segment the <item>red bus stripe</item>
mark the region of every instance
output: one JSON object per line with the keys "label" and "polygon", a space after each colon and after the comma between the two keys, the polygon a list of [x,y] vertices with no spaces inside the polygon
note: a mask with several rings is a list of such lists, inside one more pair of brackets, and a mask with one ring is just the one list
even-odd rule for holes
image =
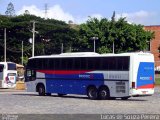
{"label": "red bus stripe", "polygon": [[149,85],[145,85],[137,87],[139,89],[145,89],[150,88],[154,88],[154,84],[147,84]]}

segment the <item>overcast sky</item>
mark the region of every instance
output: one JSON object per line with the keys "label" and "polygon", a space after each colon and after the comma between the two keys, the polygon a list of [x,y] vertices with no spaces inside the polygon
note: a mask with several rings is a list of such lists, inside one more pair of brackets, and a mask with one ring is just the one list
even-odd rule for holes
{"label": "overcast sky", "polygon": [[47,4],[47,17],[65,21],[67,22],[71,20],[75,23],[79,24],[85,22],[88,18],[88,16],[100,18],[105,18],[103,17],[110,19],[114,10],[116,13],[116,18],[122,17],[126,17],[128,21],[128,22],[133,23],[147,25],[160,25],[160,0],[0,0],[0,14],[5,14],[6,9],[9,2],[12,2],[13,4],[17,15],[23,14],[25,10],[27,10],[32,14],[42,17],[45,17],[45,4]]}

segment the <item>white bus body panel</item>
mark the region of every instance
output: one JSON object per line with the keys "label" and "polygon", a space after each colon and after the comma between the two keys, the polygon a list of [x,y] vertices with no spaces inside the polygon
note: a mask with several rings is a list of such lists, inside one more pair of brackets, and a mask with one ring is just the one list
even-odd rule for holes
{"label": "white bus body panel", "polygon": [[[36,92],[36,88],[38,83],[42,83],[45,87],[46,90],[46,80],[44,79],[36,79],[36,80],[28,82],[26,82],[26,91],[29,92]],[[40,78],[45,78],[45,74],[43,73],[37,72],[36,75],[37,76]]]}
{"label": "white bus body panel", "polygon": [[[0,64],[4,65],[3,72],[1,73],[3,77],[1,81],[1,87],[4,88],[15,88],[16,86],[17,72],[17,70],[8,70],[7,64],[9,63],[13,63],[11,62],[0,62]],[[6,79],[7,76],[8,78],[7,82],[8,81],[7,83],[5,79]]]}
{"label": "white bus body panel", "polygon": [[[130,66],[131,64],[130,68],[131,66],[130,71],[131,69],[130,74],[130,91],[129,95],[132,96],[150,95],[154,94],[154,88],[146,88],[138,89],[137,86],[138,79],[137,78],[139,67],[140,63],[143,62],[150,63],[154,63],[154,58],[153,54],[149,54],[149,53],[147,54],[136,54],[132,55],[130,61],[131,59],[130,63],[131,61]],[[132,82],[135,82],[135,89],[132,88]],[[152,68],[148,68],[150,69],[154,69],[154,67]],[[153,78],[154,80],[154,75]],[[146,67],[147,69],[147,66]]]}

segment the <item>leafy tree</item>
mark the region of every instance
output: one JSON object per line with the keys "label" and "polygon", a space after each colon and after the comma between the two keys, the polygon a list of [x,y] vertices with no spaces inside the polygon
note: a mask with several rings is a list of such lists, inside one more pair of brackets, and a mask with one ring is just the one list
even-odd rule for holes
{"label": "leafy tree", "polygon": [[[33,20],[37,21],[35,26],[36,31],[38,31],[38,34],[35,34],[35,55],[44,55],[57,54],[61,52],[61,45],[63,42],[64,46],[64,52],[69,51],[70,51],[70,47],[73,46],[74,41],[76,37],[76,30],[72,28],[67,24],[65,22],[52,19],[48,19],[46,20],[42,18],[34,16],[34,15],[33,15],[26,14],[14,17],[0,16],[0,22],[1,20],[0,29],[0,56],[2,56],[3,56],[4,42],[4,28],[7,28],[7,60],[9,61],[13,61],[19,63],[21,63],[21,45],[23,40],[24,46],[24,56],[25,60],[29,57],[31,57],[32,49],[32,45],[33,44],[29,43],[29,39],[32,38],[32,33],[31,31],[33,26],[31,22]],[[0,58],[3,61],[3,57]]]}
{"label": "leafy tree", "polygon": [[93,40],[90,39],[93,37],[98,37],[98,40],[96,42],[96,52],[103,53],[107,53],[112,52],[113,41],[115,45],[115,53],[127,52],[130,51],[145,50],[149,41],[154,37],[154,33],[149,32],[144,30],[142,25],[128,24],[124,17],[116,21],[115,18],[115,13],[114,13],[111,20],[104,18],[100,20],[96,18],[91,18],[85,23],[80,25],[70,24],[66,24],[65,22],[52,19],[45,19],[32,15],[28,14],[24,14],[19,16],[11,17],[0,15],[0,60],[3,60],[4,46],[4,28],[8,29],[7,30],[7,61],[12,61],[17,63],[21,63],[21,45],[23,40],[24,46],[24,63],[26,63],[27,59],[32,56],[32,44],[28,42],[31,37],[32,39],[32,34],[31,29],[32,31],[33,26],[31,22],[33,20],[37,21],[36,24],[35,30],[38,31],[38,34],[35,34],[35,55],[48,55],[61,53],[61,48],[62,42],[64,47],[64,52],[77,51],[93,51]]}
{"label": "leafy tree", "polygon": [[144,30],[142,25],[130,24],[124,19],[126,18],[120,18],[119,20],[115,21],[115,12],[112,17],[112,20],[110,21],[105,18],[99,20],[96,18],[90,18],[87,22],[86,24],[82,24],[80,25],[79,36],[80,36],[79,41],[80,46],[79,48],[80,52],[82,49],[88,51],[88,49],[93,49],[93,41],[90,40],[91,37],[98,37],[99,39],[100,40],[96,41],[96,51],[100,53],[105,53],[112,52],[113,43],[114,41],[114,49],[115,53],[119,53],[123,52],[134,51],[145,50],[148,46],[148,41],[149,41],[154,37],[154,33],[147,31]]}
{"label": "leafy tree", "polygon": [[30,14],[29,10],[25,10],[25,13],[23,13],[27,15]]}
{"label": "leafy tree", "polygon": [[15,16],[15,14],[14,5],[10,2],[7,7],[7,9],[5,13],[6,15],[10,17]]}

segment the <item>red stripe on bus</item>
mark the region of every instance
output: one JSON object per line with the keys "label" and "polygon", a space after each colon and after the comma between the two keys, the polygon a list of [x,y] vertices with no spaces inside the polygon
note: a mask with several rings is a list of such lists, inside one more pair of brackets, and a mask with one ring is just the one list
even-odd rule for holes
{"label": "red stripe on bus", "polygon": [[37,72],[39,72],[47,74],[82,74],[87,72],[91,72],[90,71],[84,70],[80,70],[74,71],[76,70],[73,71],[69,70],[71,71],[63,70],[55,70],[57,71],[49,70],[37,70]]}
{"label": "red stripe on bus", "polygon": [[145,85],[137,87],[139,89],[145,89],[150,88],[154,88],[154,84],[147,84],[149,85]]}

